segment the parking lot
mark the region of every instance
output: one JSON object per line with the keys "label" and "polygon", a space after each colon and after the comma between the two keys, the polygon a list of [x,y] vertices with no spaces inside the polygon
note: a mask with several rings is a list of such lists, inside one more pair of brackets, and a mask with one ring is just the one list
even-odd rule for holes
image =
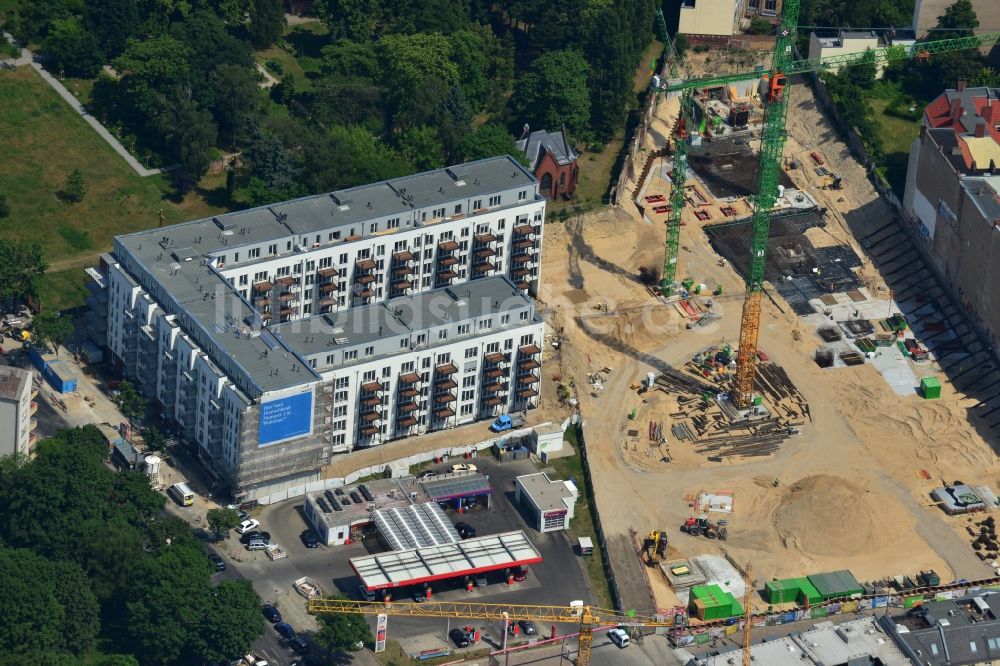
{"label": "parking lot", "polygon": [[[490,457],[481,457],[472,461],[488,477],[493,490],[489,508],[480,505],[461,514],[448,509],[448,517],[454,522],[464,522],[474,527],[479,537],[512,530],[523,530],[544,559],[529,569],[526,579],[509,586],[498,572],[487,575],[489,585],[466,591],[462,580],[438,583],[433,590],[434,600],[453,601],[515,602],[527,604],[564,605],[575,599],[590,605],[594,601],[573,546],[562,532],[541,534],[529,527],[514,501],[514,477],[538,471],[528,459],[499,464]],[[305,548],[300,535],[307,527],[301,497],[281,503],[258,508],[252,513],[261,523],[261,528],[271,534],[271,541],[285,548],[287,558],[271,561],[264,552],[246,552],[235,534],[220,547],[239,572],[252,580],[262,598],[278,607],[287,622],[301,632],[316,628],[316,619],[305,612],[305,601],[292,589],[292,583],[303,575],[313,578],[328,592],[342,592],[357,600],[359,580],[349,565],[349,559],[380,551],[376,538],[346,545]],[[391,617],[389,625],[389,638],[419,646],[456,647],[447,640],[448,630],[459,625],[474,624],[485,642],[498,647],[504,642],[501,624],[469,623],[457,620]],[[400,590],[393,598],[409,600],[412,590]],[[548,637],[552,628],[538,626],[539,635]],[[430,468],[439,472],[449,471],[450,463]],[[572,626],[559,627],[559,633],[571,632]]]}

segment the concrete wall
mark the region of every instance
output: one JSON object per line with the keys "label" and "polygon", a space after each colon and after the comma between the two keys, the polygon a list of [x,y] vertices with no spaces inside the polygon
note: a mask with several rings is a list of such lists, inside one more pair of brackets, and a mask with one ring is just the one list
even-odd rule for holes
{"label": "concrete wall", "polygon": [[738,22],[742,15],[743,5],[743,0],[686,0],[681,4],[679,16],[678,32],[683,34],[700,35],[713,35],[728,36],[733,34],[738,26]]}

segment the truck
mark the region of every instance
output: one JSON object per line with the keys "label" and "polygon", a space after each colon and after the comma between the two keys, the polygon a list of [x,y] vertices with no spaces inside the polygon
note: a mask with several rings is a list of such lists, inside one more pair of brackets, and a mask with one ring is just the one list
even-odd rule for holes
{"label": "truck", "polygon": [[505,414],[496,418],[494,422],[490,425],[490,430],[494,432],[501,432],[523,426],[525,422],[523,415],[517,414],[511,415]]}

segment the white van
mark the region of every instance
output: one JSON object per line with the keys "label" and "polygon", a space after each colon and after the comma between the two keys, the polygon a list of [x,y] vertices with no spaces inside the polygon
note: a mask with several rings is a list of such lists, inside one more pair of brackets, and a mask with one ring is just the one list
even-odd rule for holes
{"label": "white van", "polygon": [[630,642],[628,634],[623,630],[619,628],[615,628],[608,630],[607,634],[610,640],[620,648],[625,648],[629,646]]}
{"label": "white van", "polygon": [[191,506],[193,503],[195,495],[185,483],[180,482],[174,484],[169,487],[168,492],[180,506]]}

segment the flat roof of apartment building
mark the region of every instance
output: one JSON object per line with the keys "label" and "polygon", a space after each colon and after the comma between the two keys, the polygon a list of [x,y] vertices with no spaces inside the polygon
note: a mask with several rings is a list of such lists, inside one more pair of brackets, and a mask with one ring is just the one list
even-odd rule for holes
{"label": "flat roof of apartment building", "polygon": [[[114,255],[105,258],[122,266],[133,284],[146,290],[165,312],[174,316],[182,329],[237,386],[252,397],[316,381],[320,378],[300,356],[300,350],[271,334],[253,307],[219,271],[234,262],[238,249],[280,239],[286,243],[277,247],[277,254],[261,257],[261,261],[373,236],[360,225],[351,236],[338,231],[351,224],[470,198],[483,199],[483,208],[460,213],[468,216],[487,209],[489,194],[535,185],[535,177],[510,156],[496,157],[382,182],[116,237]],[[319,242],[301,246],[299,235],[323,229]],[[414,220],[410,228],[419,228],[441,220]],[[508,287],[493,283],[488,288],[504,293]],[[526,202],[513,199],[502,206]],[[283,337],[293,337],[285,330]]]}
{"label": "flat roof of apartment building", "polygon": [[0,399],[7,400],[18,400],[25,389],[25,385],[30,385],[32,378],[32,374],[30,370],[9,366],[0,366]]}

